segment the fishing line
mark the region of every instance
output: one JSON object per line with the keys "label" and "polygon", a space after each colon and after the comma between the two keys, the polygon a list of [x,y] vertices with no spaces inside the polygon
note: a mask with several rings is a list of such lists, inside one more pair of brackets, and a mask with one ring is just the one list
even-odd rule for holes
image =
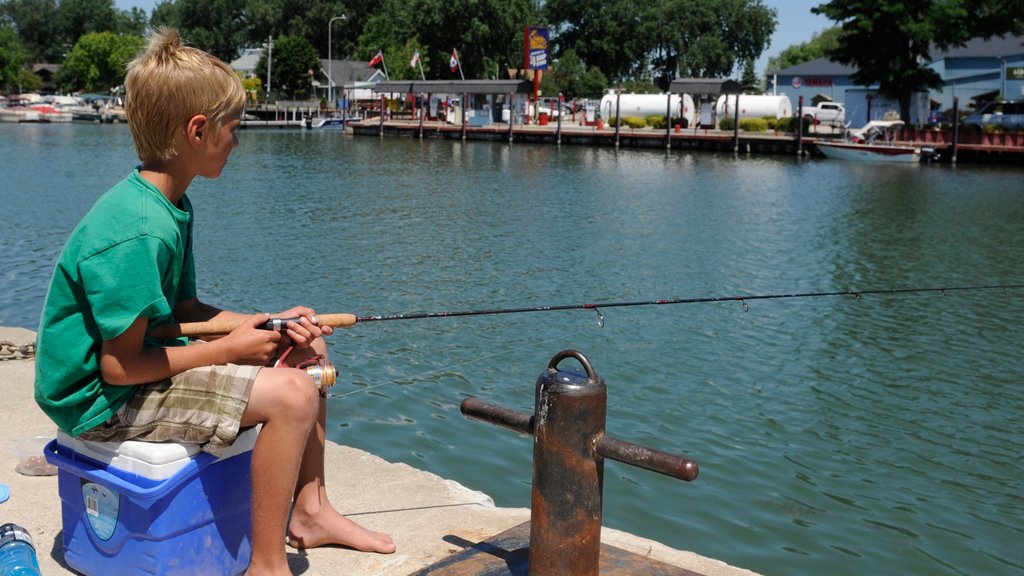
{"label": "fishing line", "polygon": [[1019,289],[1024,288],[1024,284],[1007,284],[1003,285],[989,285],[942,287],[890,289],[851,290],[839,291],[778,293],[774,294],[721,296],[618,302],[591,303],[564,305],[458,311],[450,311],[404,314],[355,316],[355,322],[364,322],[491,315],[588,309],[597,311],[599,325],[603,326],[603,317],[599,309],[656,305],[687,304],[739,301],[744,307],[744,311],[748,310],[747,302],[757,300],[766,300],[847,296],[855,296],[858,300],[865,295],[898,295],[918,293],[945,293],[957,291],[973,291]]}
{"label": "fishing line", "polygon": [[[579,310],[583,309],[596,311],[598,327],[603,328],[605,324],[601,308],[630,307],[656,305],[707,303],[720,302],[741,302],[744,312],[749,311],[748,301],[850,296],[859,301],[866,295],[901,295],[919,293],[937,293],[944,295],[950,292],[1022,289],[1024,284],[1006,284],[1002,285],[987,285],[919,288],[855,290],[812,292],[805,292],[668,299],[640,301],[592,303],[565,305],[473,310],[384,315],[356,316],[355,322],[362,322],[493,315],[536,312]],[[497,356],[502,356],[534,344],[530,342],[512,348],[421,373],[339,394],[328,391],[327,398],[341,398],[410,380],[414,380]],[[575,336],[584,330],[580,330],[567,334],[564,338]]]}
{"label": "fishing line", "polygon": [[[409,381],[416,380],[437,373],[447,371],[498,356],[506,356],[512,353],[528,347],[532,347],[537,343],[535,339],[517,346],[512,347],[499,352],[491,353],[468,360],[417,374],[398,378],[390,381],[368,386],[340,394],[333,393],[333,388],[328,389],[326,398],[331,399],[335,399],[342,398],[359,393],[367,392],[380,387],[398,384],[404,381]],[[584,329],[580,329],[563,335],[561,338],[566,339],[572,338],[584,331]],[[411,382],[412,386],[416,382]]]}

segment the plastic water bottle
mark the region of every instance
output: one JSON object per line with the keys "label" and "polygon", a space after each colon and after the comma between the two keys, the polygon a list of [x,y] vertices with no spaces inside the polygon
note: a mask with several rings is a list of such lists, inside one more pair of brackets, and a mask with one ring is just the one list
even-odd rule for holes
{"label": "plastic water bottle", "polygon": [[40,571],[32,539],[25,529],[17,525],[9,523],[0,527],[0,576],[40,576]]}

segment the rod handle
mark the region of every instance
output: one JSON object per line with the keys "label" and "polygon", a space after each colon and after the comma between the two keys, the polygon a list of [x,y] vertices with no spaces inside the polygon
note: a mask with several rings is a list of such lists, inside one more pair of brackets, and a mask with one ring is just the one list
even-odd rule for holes
{"label": "rod handle", "polygon": [[[160,338],[192,337],[228,334],[240,325],[240,321],[218,321],[216,322],[202,322],[171,324],[156,326],[149,331],[150,335]],[[333,314],[317,314],[317,325],[338,328],[351,327],[357,323],[357,315],[344,313],[337,313]],[[298,318],[272,318],[260,328],[281,331],[285,329],[288,321],[298,321]]]}

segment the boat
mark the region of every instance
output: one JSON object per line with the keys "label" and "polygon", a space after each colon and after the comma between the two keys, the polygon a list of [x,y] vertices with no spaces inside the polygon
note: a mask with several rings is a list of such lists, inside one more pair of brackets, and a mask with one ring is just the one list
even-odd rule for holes
{"label": "boat", "polygon": [[42,120],[39,112],[30,108],[21,106],[9,107],[0,109],[0,122],[22,123],[33,122],[41,122]]}
{"label": "boat", "polygon": [[356,114],[350,114],[346,117],[336,116],[331,116],[312,119],[308,127],[316,129],[337,130],[344,130],[347,124],[354,122],[360,122],[363,118]]}
{"label": "boat", "polygon": [[894,121],[870,121],[862,128],[847,131],[847,136],[843,141],[815,140],[814,144],[826,157],[834,159],[868,162],[896,162],[911,163],[920,162],[922,155],[922,148],[913,146],[896,144],[897,133],[903,128],[904,122],[896,120]]}
{"label": "boat", "polygon": [[346,121],[344,118],[336,117],[326,117],[312,122],[312,128],[321,129],[344,129]]}
{"label": "boat", "polygon": [[39,117],[41,122],[64,123],[72,122],[72,113],[61,110],[49,104],[35,104],[29,107],[39,113]]}

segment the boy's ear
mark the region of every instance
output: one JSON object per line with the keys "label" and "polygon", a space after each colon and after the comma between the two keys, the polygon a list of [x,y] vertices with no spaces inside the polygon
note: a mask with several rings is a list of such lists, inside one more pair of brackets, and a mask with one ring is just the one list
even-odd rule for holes
{"label": "boy's ear", "polygon": [[189,144],[195,146],[201,143],[203,138],[206,134],[209,124],[208,118],[202,114],[191,117],[186,127],[186,135]]}

